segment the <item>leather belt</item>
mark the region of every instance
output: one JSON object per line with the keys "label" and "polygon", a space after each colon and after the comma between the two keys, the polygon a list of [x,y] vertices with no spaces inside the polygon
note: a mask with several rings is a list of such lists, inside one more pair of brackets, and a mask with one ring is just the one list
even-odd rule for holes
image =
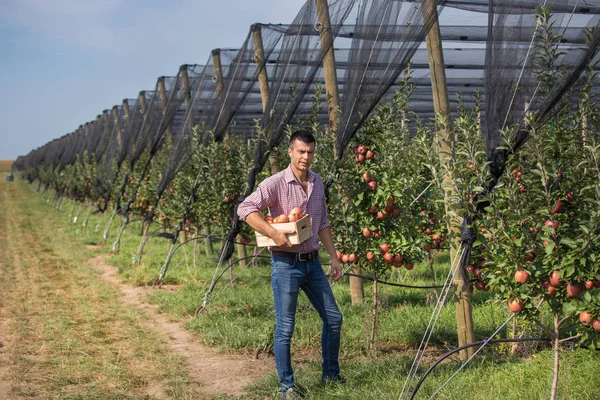
{"label": "leather belt", "polygon": [[318,251],[316,250],[311,252],[303,253],[288,252],[284,251],[274,250],[271,252],[273,256],[282,257],[291,259],[295,259],[299,261],[310,261],[315,260],[318,256]]}

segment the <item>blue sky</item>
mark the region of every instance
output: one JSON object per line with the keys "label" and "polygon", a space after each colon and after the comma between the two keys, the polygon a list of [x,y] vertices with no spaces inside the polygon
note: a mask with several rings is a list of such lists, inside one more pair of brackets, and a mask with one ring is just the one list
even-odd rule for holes
{"label": "blue sky", "polygon": [[93,120],[104,110],[121,103],[122,99],[135,97],[140,90],[153,90],[159,76],[174,76],[181,64],[205,64],[213,48],[236,48],[242,45],[252,23],[290,23],[306,0],[224,0],[218,1],[196,0],[0,0],[0,91],[0,159],[14,159],[54,139],[74,131],[80,125]]}

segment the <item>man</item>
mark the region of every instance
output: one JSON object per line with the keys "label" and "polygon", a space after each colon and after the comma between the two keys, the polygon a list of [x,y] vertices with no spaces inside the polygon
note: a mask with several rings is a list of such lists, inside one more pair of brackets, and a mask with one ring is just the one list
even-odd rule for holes
{"label": "man", "polygon": [[[308,131],[300,130],[293,133],[289,141],[288,154],[290,158],[290,165],[284,170],[264,180],[253,193],[244,200],[238,208],[238,216],[256,230],[270,237],[278,246],[269,248],[272,254],[272,270],[271,279],[276,315],[276,326],[274,338],[274,354],[283,398],[301,398],[295,385],[291,364],[290,345],[294,327],[299,288],[303,290],[323,321],[322,338],[322,382],[334,381],[343,382],[339,374],[338,358],[342,317],[318,258],[319,238],[331,259],[330,277],[336,282],[342,275],[342,269],[337,258],[327,214],[324,186],[321,177],[309,169],[315,154],[315,137]],[[263,219],[260,211],[268,207],[271,216],[287,215],[295,207],[299,207],[303,213],[310,215],[312,227],[312,236],[301,244],[292,245],[286,235],[294,231],[278,231]]]}

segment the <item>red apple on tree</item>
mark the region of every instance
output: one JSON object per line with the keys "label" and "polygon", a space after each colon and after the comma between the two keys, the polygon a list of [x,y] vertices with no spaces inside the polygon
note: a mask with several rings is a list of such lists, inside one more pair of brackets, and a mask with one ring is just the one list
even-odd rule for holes
{"label": "red apple on tree", "polygon": [[564,204],[562,200],[558,200],[555,205],[553,209],[551,210],[551,214],[563,213],[565,210]]}
{"label": "red apple on tree", "polygon": [[594,281],[590,280],[589,280],[585,282],[585,289],[590,290],[592,290],[594,287]]}
{"label": "red apple on tree", "polygon": [[362,176],[364,181],[367,182],[371,182],[373,180],[372,175],[368,172],[364,172]]}
{"label": "red apple on tree", "polygon": [[558,270],[554,270],[551,274],[549,279],[550,285],[556,288],[561,286],[562,282],[560,280],[560,275]]}
{"label": "red apple on tree", "polygon": [[367,227],[365,227],[362,231],[362,235],[365,237],[370,237],[372,233],[370,229]]}
{"label": "red apple on tree", "polygon": [[522,284],[526,283],[529,277],[529,274],[525,271],[521,269],[520,269],[516,272],[515,273],[514,278],[517,283],[521,283]]}
{"label": "red apple on tree", "polygon": [[578,284],[568,284],[567,287],[567,292],[568,296],[572,297],[576,297],[580,295],[585,289],[584,285],[580,283],[576,283]]}
{"label": "red apple on tree", "polygon": [[592,323],[594,319],[592,315],[588,312],[586,311],[582,311],[579,316],[580,322],[585,325],[588,326]]}
{"label": "red apple on tree", "polygon": [[371,191],[375,191],[377,188],[377,182],[375,181],[370,181],[369,183],[368,181],[368,186]]}
{"label": "red apple on tree", "polygon": [[384,253],[389,251],[390,247],[389,248],[389,244],[385,243],[382,243],[380,246],[380,248]]}
{"label": "red apple on tree", "polygon": [[593,323],[592,321],[592,326],[595,331],[600,332],[600,320],[596,319],[594,319]]}
{"label": "red apple on tree", "polygon": [[510,311],[514,313],[517,313],[523,310],[524,307],[523,302],[521,299],[510,299],[508,304],[509,306]]}

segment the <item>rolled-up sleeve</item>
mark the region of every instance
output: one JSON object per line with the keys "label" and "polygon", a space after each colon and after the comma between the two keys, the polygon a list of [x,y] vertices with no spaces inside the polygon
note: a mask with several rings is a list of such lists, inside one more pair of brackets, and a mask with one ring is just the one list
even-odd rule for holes
{"label": "rolled-up sleeve", "polygon": [[251,194],[238,206],[237,213],[238,216],[243,222],[247,216],[253,212],[259,212],[268,207],[270,207],[276,202],[276,189],[274,183],[271,178],[268,178],[262,182],[255,191]]}

